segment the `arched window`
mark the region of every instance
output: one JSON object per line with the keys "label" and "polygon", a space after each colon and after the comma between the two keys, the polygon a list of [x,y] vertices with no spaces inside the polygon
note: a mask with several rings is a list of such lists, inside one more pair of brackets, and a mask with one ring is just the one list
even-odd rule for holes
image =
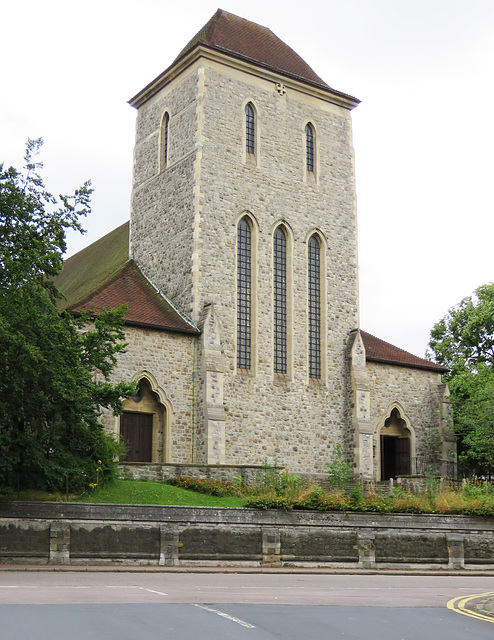
{"label": "arched window", "polygon": [[245,117],[246,131],[245,138],[246,150],[247,154],[254,155],[255,153],[255,114],[253,106],[250,102],[245,107]]}
{"label": "arched window", "polygon": [[310,378],[321,378],[321,268],[320,243],[316,235],[312,235],[309,240],[308,245],[308,325],[309,337],[308,341],[309,375]]}
{"label": "arched window", "polygon": [[160,156],[160,168],[163,169],[167,166],[168,159],[168,155],[169,131],[169,114],[167,112],[163,115],[161,127]]}
{"label": "arched window", "polygon": [[314,172],[314,158],[315,138],[313,126],[309,123],[305,126],[306,150],[306,170],[309,172]]}
{"label": "arched window", "polygon": [[247,218],[243,217],[239,222],[237,228],[237,367],[241,369],[251,369],[251,344],[252,322],[252,233],[251,226]]}
{"label": "arched window", "polygon": [[287,240],[286,233],[280,225],[274,232],[273,243],[273,259],[274,267],[273,271],[274,309],[273,319],[274,323],[274,373],[287,374]]}

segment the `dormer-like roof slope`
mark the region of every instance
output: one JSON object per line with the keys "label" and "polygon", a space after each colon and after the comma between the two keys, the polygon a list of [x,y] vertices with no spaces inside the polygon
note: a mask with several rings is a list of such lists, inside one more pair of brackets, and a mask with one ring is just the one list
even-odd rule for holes
{"label": "dormer-like roof slope", "polygon": [[87,296],[123,266],[128,261],[129,247],[129,222],[127,222],[67,259],[62,270],[54,280],[56,286],[65,295],[64,307],[69,307]]}
{"label": "dormer-like roof slope", "polygon": [[143,327],[186,333],[199,334],[198,329],[174,308],[171,304],[143,275],[134,261],[130,259],[119,271],[83,300],[71,306],[67,310],[74,313],[81,313],[91,311],[98,313],[105,309],[110,309],[126,304],[127,308],[125,316],[126,324]]}
{"label": "dormer-like roof slope", "polygon": [[384,363],[399,366],[429,370],[439,373],[444,373],[448,371],[447,368],[414,355],[361,330],[360,331],[366,352],[366,360],[369,361]]}
{"label": "dormer-like roof slope", "polygon": [[65,261],[62,271],[54,280],[56,287],[66,296],[60,306],[72,313],[80,313],[90,311],[98,312],[126,304],[127,310],[125,318],[126,324],[175,332],[198,334],[199,330],[186,315],[179,311],[165,295],[144,276],[136,262],[128,259],[129,251],[129,223],[127,222],[98,240]]}
{"label": "dormer-like roof slope", "polygon": [[257,67],[311,86],[340,101],[347,108],[351,109],[359,103],[358,99],[332,88],[323,81],[314,71],[296,52],[273,33],[270,29],[220,9],[218,9],[211,19],[189,42],[170,66],[129,101],[132,106],[139,107],[170,80],[182,62],[186,65],[186,60],[195,49],[210,50],[253,65]]}
{"label": "dormer-like roof slope", "polygon": [[173,64],[177,62],[194,48],[199,45],[206,46],[270,69],[313,83],[330,88],[298,54],[274,34],[270,29],[220,9],[218,9],[211,19],[191,40],[177,57]]}

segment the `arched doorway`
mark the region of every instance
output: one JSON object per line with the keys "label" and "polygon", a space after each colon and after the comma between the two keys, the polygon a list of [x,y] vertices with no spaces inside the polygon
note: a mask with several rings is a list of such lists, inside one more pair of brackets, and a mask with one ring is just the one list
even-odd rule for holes
{"label": "arched doorway", "polygon": [[149,380],[143,377],[139,380],[137,394],[128,398],[124,402],[124,411],[120,418],[120,436],[127,448],[125,456],[121,457],[122,462],[165,462],[167,458],[167,440],[166,436],[167,408],[162,402],[159,395],[152,388]]}
{"label": "arched doorway", "polygon": [[401,417],[400,410],[396,407],[394,407],[380,430],[380,446],[381,480],[388,480],[398,476],[409,475],[411,471],[412,436],[411,431],[408,427],[406,421]]}

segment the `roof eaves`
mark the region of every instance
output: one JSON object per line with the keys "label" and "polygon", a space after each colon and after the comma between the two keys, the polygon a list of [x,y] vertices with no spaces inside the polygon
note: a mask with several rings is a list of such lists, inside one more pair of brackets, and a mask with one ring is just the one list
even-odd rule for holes
{"label": "roof eaves", "polygon": [[145,269],[134,257],[134,261],[138,267],[140,272],[146,280],[155,290],[172,308],[180,317],[184,322],[190,326],[191,330],[200,333],[200,330],[190,318],[175,305],[153,280],[149,274],[147,274]]}
{"label": "roof eaves", "polygon": [[[319,83],[293,73],[263,63],[257,60],[216,45],[212,46],[203,42],[199,42],[177,59],[165,70],[128,101],[131,106],[138,108],[192,64],[203,55],[209,53],[209,57],[214,53],[255,66],[278,77],[284,77],[297,83],[299,88],[305,86],[321,92],[318,97],[326,96],[326,99],[350,110],[356,107],[361,102],[358,98],[332,88],[324,82]],[[329,100],[330,96],[334,96],[337,100]]]}
{"label": "roof eaves", "polygon": [[439,373],[444,373],[450,370],[445,367],[441,366],[431,362],[430,365],[418,363],[409,363],[401,361],[383,358],[372,356],[366,356],[366,360],[370,362],[375,362],[395,366],[407,368],[420,369],[432,371]]}

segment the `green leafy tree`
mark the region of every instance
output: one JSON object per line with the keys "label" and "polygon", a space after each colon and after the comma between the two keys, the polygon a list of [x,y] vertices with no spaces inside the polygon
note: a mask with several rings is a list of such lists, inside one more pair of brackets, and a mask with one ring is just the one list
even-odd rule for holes
{"label": "green leafy tree", "polygon": [[459,459],[465,473],[492,474],[494,470],[494,284],[479,286],[472,297],[467,297],[449,311],[447,315],[433,327],[429,344],[435,361],[450,368],[446,377],[450,386],[455,428],[459,438]]}
{"label": "green leafy tree", "polygon": [[118,354],[124,350],[123,309],[105,311],[95,318],[87,316],[76,317],[59,311],[60,294],[51,279],[62,269],[65,248],[65,233],[67,229],[81,230],[79,219],[88,214],[91,191],[90,183],[86,183],[70,197],[64,196],[54,197],[46,191],[39,172],[43,164],[35,161],[42,144],[42,139],[28,142],[23,173],[0,164],[0,487],[7,491],[24,488],[84,490],[97,475],[104,481],[115,474],[115,458],[121,447],[103,428],[100,422],[101,407],[110,407],[117,413],[121,411],[121,399],[133,390],[127,383],[111,384],[109,378]]}

